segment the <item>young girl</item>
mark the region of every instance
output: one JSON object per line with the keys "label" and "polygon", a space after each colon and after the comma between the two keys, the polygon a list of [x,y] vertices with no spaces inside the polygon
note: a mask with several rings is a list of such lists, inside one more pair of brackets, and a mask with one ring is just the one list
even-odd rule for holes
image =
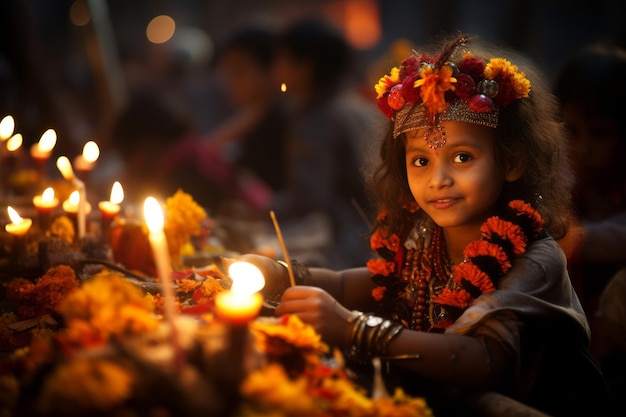
{"label": "young girl", "polygon": [[[415,52],[376,84],[380,109],[391,119],[391,131],[382,144],[380,165],[371,179],[380,210],[371,240],[372,249],[379,255],[363,268],[338,272],[295,266],[298,285],[285,290],[276,314],[295,314],[315,328],[329,344],[343,348],[349,359],[366,364],[377,356],[384,361],[388,386],[400,384],[407,392],[424,395],[432,405],[435,415],[455,414],[464,407],[460,397],[449,396],[492,389],[552,415],[600,415],[605,405],[603,380],[587,351],[589,328],[566,271],[566,256],[555,239],[564,236],[568,226],[571,182],[566,159],[564,132],[556,119],[557,103],[541,83],[546,79],[521,70],[510,60],[462,35],[444,45],[435,55]],[[243,258],[260,264],[269,280],[287,277],[285,269],[270,260],[245,254]]]}

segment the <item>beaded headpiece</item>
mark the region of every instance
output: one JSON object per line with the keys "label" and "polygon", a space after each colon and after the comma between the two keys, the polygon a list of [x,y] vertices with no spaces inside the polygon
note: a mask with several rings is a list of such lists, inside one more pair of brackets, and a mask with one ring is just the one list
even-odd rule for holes
{"label": "beaded headpiece", "polygon": [[473,56],[469,50],[463,52],[459,60],[456,56],[459,48],[468,42],[467,36],[460,36],[452,42],[437,56],[431,56],[413,51],[413,55],[404,59],[399,67],[392,68],[390,74],[382,77],[375,86],[379,109],[394,122],[393,134],[394,138],[405,132],[426,127],[424,137],[429,147],[435,149],[445,144],[445,133],[439,122],[443,121],[462,121],[493,128],[497,128],[500,109],[509,105],[518,99],[529,96],[530,82],[523,72],[518,72],[518,68],[502,57],[492,58],[487,62]]}

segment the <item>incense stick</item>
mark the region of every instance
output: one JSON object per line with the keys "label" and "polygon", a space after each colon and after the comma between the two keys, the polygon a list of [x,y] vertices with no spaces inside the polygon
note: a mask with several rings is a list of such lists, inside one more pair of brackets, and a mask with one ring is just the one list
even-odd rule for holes
{"label": "incense stick", "polygon": [[295,286],[295,280],[293,271],[293,267],[290,259],[288,253],[282,234],[275,215],[274,211],[270,211],[270,214],[279,242],[282,251],[286,262],[291,286]]}

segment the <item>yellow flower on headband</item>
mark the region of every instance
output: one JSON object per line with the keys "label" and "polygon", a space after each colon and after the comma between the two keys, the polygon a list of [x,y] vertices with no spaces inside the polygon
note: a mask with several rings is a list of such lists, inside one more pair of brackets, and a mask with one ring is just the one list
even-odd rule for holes
{"label": "yellow flower on headband", "polygon": [[512,64],[507,60],[503,58],[492,58],[485,67],[484,74],[486,79],[498,81],[499,91],[497,98],[498,104],[505,107],[520,98],[527,97],[530,91],[530,82],[523,72],[518,72],[518,67]]}
{"label": "yellow flower on headband", "polygon": [[390,75],[386,75],[380,78],[378,82],[375,86],[375,90],[377,93],[377,99],[379,99],[394,85],[400,83],[400,69],[397,67],[393,67],[391,71]]}

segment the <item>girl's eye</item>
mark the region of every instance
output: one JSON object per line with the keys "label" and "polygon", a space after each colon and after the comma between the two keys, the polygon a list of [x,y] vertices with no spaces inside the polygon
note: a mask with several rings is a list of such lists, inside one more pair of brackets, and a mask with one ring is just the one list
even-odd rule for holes
{"label": "girl's eye", "polygon": [[419,167],[423,167],[427,165],[428,165],[428,159],[423,157],[419,157],[415,159],[414,158],[413,164],[414,166]]}
{"label": "girl's eye", "polygon": [[453,159],[453,162],[458,163],[464,163],[469,161],[473,159],[471,155],[465,153],[462,153],[455,155]]}

